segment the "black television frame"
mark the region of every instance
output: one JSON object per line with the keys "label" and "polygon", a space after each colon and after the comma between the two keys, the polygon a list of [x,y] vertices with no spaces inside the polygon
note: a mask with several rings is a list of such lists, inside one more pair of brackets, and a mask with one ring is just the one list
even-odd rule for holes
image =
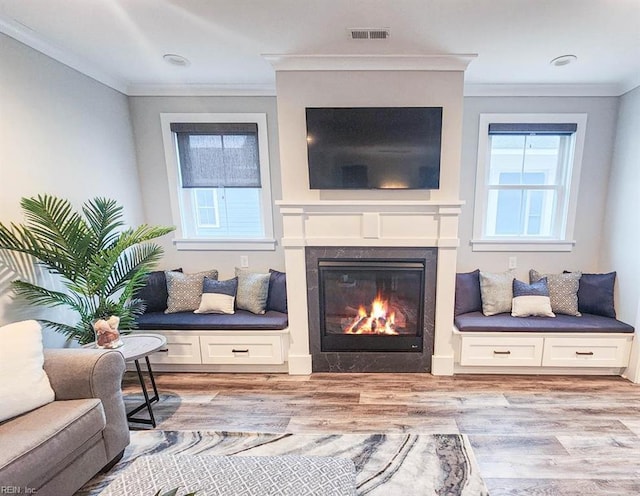
{"label": "black television frame", "polygon": [[[309,107],[305,109],[307,132],[307,159],[309,174],[309,187],[313,190],[437,190],[440,186],[443,107],[391,107]],[[341,163],[341,154],[353,161]]]}

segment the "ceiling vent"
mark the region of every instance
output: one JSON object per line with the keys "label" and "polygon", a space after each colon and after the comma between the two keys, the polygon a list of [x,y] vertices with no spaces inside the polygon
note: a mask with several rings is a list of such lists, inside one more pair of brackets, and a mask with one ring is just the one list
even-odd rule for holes
{"label": "ceiling vent", "polygon": [[350,39],[355,40],[385,40],[390,37],[390,32],[389,28],[349,28],[348,31]]}

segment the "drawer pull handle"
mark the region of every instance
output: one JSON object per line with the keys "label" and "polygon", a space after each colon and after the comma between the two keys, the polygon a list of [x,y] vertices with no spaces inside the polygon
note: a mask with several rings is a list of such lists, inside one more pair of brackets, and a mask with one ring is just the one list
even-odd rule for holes
{"label": "drawer pull handle", "polygon": [[496,355],[509,355],[512,353],[509,350],[505,351],[499,351],[495,350],[492,352]]}
{"label": "drawer pull handle", "polygon": [[159,353],[167,353],[169,352],[168,348],[164,349],[160,349],[156,351]]}
{"label": "drawer pull handle", "polygon": [[585,352],[575,351],[576,355],[583,356],[593,356],[594,354],[594,352],[593,351]]}
{"label": "drawer pull handle", "polygon": [[247,353],[250,351],[247,349],[241,349],[243,350],[236,349],[232,349],[232,353]]}

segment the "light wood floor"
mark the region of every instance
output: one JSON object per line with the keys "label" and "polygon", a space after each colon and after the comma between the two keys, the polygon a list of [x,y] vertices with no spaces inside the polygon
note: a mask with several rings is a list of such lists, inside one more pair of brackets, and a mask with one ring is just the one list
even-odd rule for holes
{"label": "light wood floor", "polygon": [[[290,376],[282,374],[218,374],[156,373],[161,400],[153,406],[160,430],[210,430],[315,433],[378,432],[461,433],[469,435],[482,474],[492,495],[640,495],[640,387],[618,377],[504,376],[469,375],[450,377],[436,377],[426,374],[314,374],[310,376]],[[137,376],[127,373],[125,392],[131,402],[141,400]]]}

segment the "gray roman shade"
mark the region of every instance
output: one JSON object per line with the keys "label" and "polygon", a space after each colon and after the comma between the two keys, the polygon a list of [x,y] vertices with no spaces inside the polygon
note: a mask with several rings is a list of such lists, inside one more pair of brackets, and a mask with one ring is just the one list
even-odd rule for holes
{"label": "gray roman shade", "polygon": [[515,135],[530,135],[534,134],[553,135],[567,135],[574,134],[577,129],[577,124],[573,123],[491,123],[489,126],[489,135],[502,135],[506,134]]}
{"label": "gray roman shade", "polygon": [[182,188],[205,188],[230,187],[239,188],[261,188],[257,127],[256,123],[171,123],[171,130],[177,136]]}

